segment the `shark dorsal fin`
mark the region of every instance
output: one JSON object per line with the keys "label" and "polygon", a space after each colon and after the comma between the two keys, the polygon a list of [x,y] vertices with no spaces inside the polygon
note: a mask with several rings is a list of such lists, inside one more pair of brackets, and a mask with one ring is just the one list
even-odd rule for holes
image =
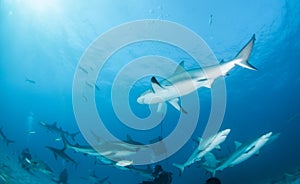
{"label": "shark dorsal fin", "polygon": [[236,149],[240,147],[240,146],[243,144],[237,141],[234,142],[234,143],[236,147]]}
{"label": "shark dorsal fin", "polygon": [[163,88],[159,83],[155,77],[153,76],[151,79],[151,83],[153,92],[155,92],[163,89]]}
{"label": "shark dorsal fin", "polygon": [[184,61],[181,61],[177,67],[174,73],[174,74],[178,74],[184,72],[185,72],[184,67]]}
{"label": "shark dorsal fin", "polygon": [[127,141],[130,142],[133,140],[131,136],[128,134],[125,136],[127,137]]}

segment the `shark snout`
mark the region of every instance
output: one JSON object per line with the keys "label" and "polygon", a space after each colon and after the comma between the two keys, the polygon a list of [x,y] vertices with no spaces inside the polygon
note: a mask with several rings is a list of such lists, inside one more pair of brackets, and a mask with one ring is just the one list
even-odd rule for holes
{"label": "shark snout", "polygon": [[139,97],[138,96],[137,101],[139,104],[143,104],[144,102],[144,98],[143,97]]}

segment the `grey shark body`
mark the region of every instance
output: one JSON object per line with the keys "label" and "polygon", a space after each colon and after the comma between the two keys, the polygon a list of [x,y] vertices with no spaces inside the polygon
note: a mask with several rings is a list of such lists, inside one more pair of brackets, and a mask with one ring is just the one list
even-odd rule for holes
{"label": "grey shark body", "polygon": [[82,153],[85,155],[93,156],[97,157],[100,161],[106,164],[118,166],[122,167],[124,166],[131,165],[132,163],[133,162],[122,158],[127,156],[134,155],[137,151],[137,150],[134,146],[133,148],[127,147],[127,148],[121,145],[108,142],[102,142],[95,146],[95,148],[91,146],[87,145],[85,146],[77,144],[73,145],[66,139],[64,135],[62,135],[62,139],[65,147],[73,150],[76,152]]}
{"label": "grey shark body", "polygon": [[54,179],[51,180],[58,184],[67,184],[68,182],[68,174],[67,169],[64,169],[60,174],[58,180]]}
{"label": "grey shark body", "polygon": [[75,160],[65,153],[65,149],[67,148],[59,149],[53,147],[47,146],[46,147],[46,148],[53,152],[55,158],[57,161],[58,156],[59,157],[66,161],[66,162],[70,162],[76,165],[77,165],[77,162]]}
{"label": "grey shark body", "polygon": [[75,136],[79,134],[79,132],[71,133],[67,132],[69,131],[64,131],[60,126],[60,129],[57,125],[57,122],[55,122],[52,124],[48,124],[42,121],[40,121],[39,124],[43,127],[47,129],[49,131],[55,134],[59,135],[63,134],[70,137],[73,140],[75,140]]}
{"label": "grey shark body", "polygon": [[228,157],[222,161],[217,160],[215,156],[211,153],[205,156],[206,162],[202,165],[207,171],[211,172],[213,176],[215,175],[216,171],[221,171],[228,167],[232,167],[248,159],[252,156],[256,154],[259,154],[259,150],[269,141],[274,139],[272,136],[272,132],[268,132],[270,133],[265,134],[251,142],[244,144],[238,143],[240,142],[235,142],[236,148],[236,150]]}
{"label": "grey shark body", "polygon": [[255,38],[254,34],[251,39],[236,56],[233,60],[227,62],[223,62],[218,65],[211,66],[203,68],[187,70],[184,69],[184,64],[182,61],[180,64],[172,75],[166,79],[159,82],[157,80],[154,76],[151,78],[151,82],[152,88],[146,91],[138,97],[137,102],[140,104],[158,104],[158,111],[161,111],[163,103],[167,102],[180,111],[187,113],[179,104],[179,97],[189,94],[198,89],[202,87],[211,88],[213,83],[217,78],[228,75],[228,72],[236,66],[240,66],[251,70],[255,70],[257,69],[248,62],[254,44]]}
{"label": "grey shark body", "polygon": [[102,184],[110,182],[108,181],[109,177],[107,177],[100,179],[100,178],[96,176],[95,172],[94,172],[87,177],[88,178],[83,178],[83,177],[81,178],[88,181],[88,183],[97,184]]}
{"label": "grey shark body", "polygon": [[178,164],[174,163],[173,166],[177,167],[180,171],[180,176],[183,172],[185,167],[189,166],[196,162],[201,160],[201,158],[211,151],[216,148],[220,149],[220,144],[223,143],[230,132],[230,129],[227,129],[205,139],[198,138],[198,146],[194,151],[192,154],[184,164]]}

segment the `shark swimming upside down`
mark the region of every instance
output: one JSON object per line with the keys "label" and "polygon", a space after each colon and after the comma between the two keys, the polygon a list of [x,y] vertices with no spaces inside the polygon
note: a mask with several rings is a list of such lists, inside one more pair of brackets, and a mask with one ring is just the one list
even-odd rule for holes
{"label": "shark swimming upside down", "polygon": [[240,66],[252,70],[258,70],[248,62],[248,60],[251,54],[255,40],[255,36],[254,34],[248,42],[233,59],[227,62],[222,62],[218,65],[214,65],[202,68],[187,70],[184,69],[184,62],[181,62],[172,75],[166,79],[165,79],[160,82],[153,76],[151,79],[151,83],[152,89],[150,89],[141,94],[137,99],[138,104],[158,104],[158,108],[157,111],[160,112],[164,103],[167,102],[179,111],[186,112],[179,103],[179,97],[181,97],[191,93],[202,87],[211,88],[215,80],[220,77],[228,75],[228,72],[236,66]]}

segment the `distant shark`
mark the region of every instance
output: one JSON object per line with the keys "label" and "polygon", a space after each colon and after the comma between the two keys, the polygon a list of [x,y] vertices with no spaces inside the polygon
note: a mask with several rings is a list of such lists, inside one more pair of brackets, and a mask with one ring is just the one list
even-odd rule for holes
{"label": "distant shark", "polygon": [[198,142],[199,144],[198,146],[192,154],[184,164],[178,164],[174,163],[173,166],[177,167],[180,171],[180,176],[183,172],[185,167],[189,166],[196,162],[202,160],[200,159],[215,148],[220,149],[220,144],[225,141],[225,140],[230,132],[230,129],[226,129],[214,135],[209,137],[206,139],[198,138]]}
{"label": "distant shark", "polygon": [[68,182],[68,173],[66,167],[60,174],[58,180],[54,179],[51,180],[58,184],[67,184]]}
{"label": "distant shark", "polygon": [[166,79],[159,82],[157,80],[154,76],[151,79],[152,90],[150,89],[141,94],[137,99],[138,104],[158,104],[157,112],[161,111],[164,103],[167,102],[175,108],[180,111],[187,113],[179,104],[179,97],[189,94],[198,89],[202,87],[211,88],[215,80],[220,77],[228,75],[228,72],[236,66],[240,66],[252,70],[256,70],[256,68],[249,63],[248,64],[248,60],[252,51],[255,39],[255,35],[253,35],[249,42],[243,47],[233,60],[226,62],[222,62],[218,65],[209,66],[209,67],[187,70],[184,69],[184,62],[181,62],[175,71],[173,75]]}
{"label": "distant shark", "polygon": [[[62,135],[62,140],[64,144],[64,147],[74,150],[76,152],[82,153],[85,155],[93,156],[97,157],[100,161],[106,164],[112,165],[123,167],[129,165],[130,165],[134,162],[131,160],[122,159],[122,157],[130,156],[135,154],[138,150],[136,147],[126,147],[122,145],[118,142],[102,142],[95,146],[97,149],[91,146],[87,145],[88,146],[84,146],[77,144],[73,145],[68,141],[64,135]],[[107,159],[110,158],[112,159]]]}
{"label": "distant shark", "polygon": [[92,174],[91,174],[86,178],[81,177],[83,178],[81,179],[88,180],[88,183],[98,184],[102,184],[110,182],[108,181],[109,177],[106,177],[102,179],[99,179],[96,175],[94,171]]}
{"label": "distant shark", "polygon": [[211,153],[210,153],[205,156],[206,162],[202,165],[204,169],[212,173],[213,176],[215,176],[216,171],[221,171],[226,168],[228,167],[232,167],[250,158],[251,156],[259,154],[259,151],[267,142],[272,141],[280,135],[276,134],[272,136],[272,132],[268,132],[270,133],[265,134],[251,142],[244,144],[242,144],[236,141],[235,143],[236,147],[236,150],[227,158],[222,161],[217,160],[215,156]]}
{"label": "distant shark", "polygon": [[3,131],[3,127],[1,127],[0,130],[0,135],[3,139],[7,146],[12,143],[16,143],[14,142],[16,141],[8,139],[4,133]]}
{"label": "distant shark", "polygon": [[64,152],[66,148],[65,147],[61,149],[53,148],[55,147],[46,146],[46,148],[53,152],[55,158],[57,161],[58,156],[59,157],[66,161],[66,162],[70,162],[76,165],[77,167],[77,162],[72,158]]}
{"label": "distant shark", "polygon": [[143,169],[132,166],[128,166],[126,167],[128,170],[136,173],[139,174],[139,175],[149,179],[154,179],[153,172],[153,171],[149,165],[147,165],[147,168]]}
{"label": "distant shark", "polygon": [[40,121],[39,124],[43,127],[47,129],[49,131],[58,135],[64,134],[64,135],[68,136],[73,140],[75,140],[75,136],[79,134],[79,132],[71,133],[68,132],[63,130],[60,126],[60,129],[57,125],[57,122],[55,122],[52,124],[48,124],[42,121]]}

